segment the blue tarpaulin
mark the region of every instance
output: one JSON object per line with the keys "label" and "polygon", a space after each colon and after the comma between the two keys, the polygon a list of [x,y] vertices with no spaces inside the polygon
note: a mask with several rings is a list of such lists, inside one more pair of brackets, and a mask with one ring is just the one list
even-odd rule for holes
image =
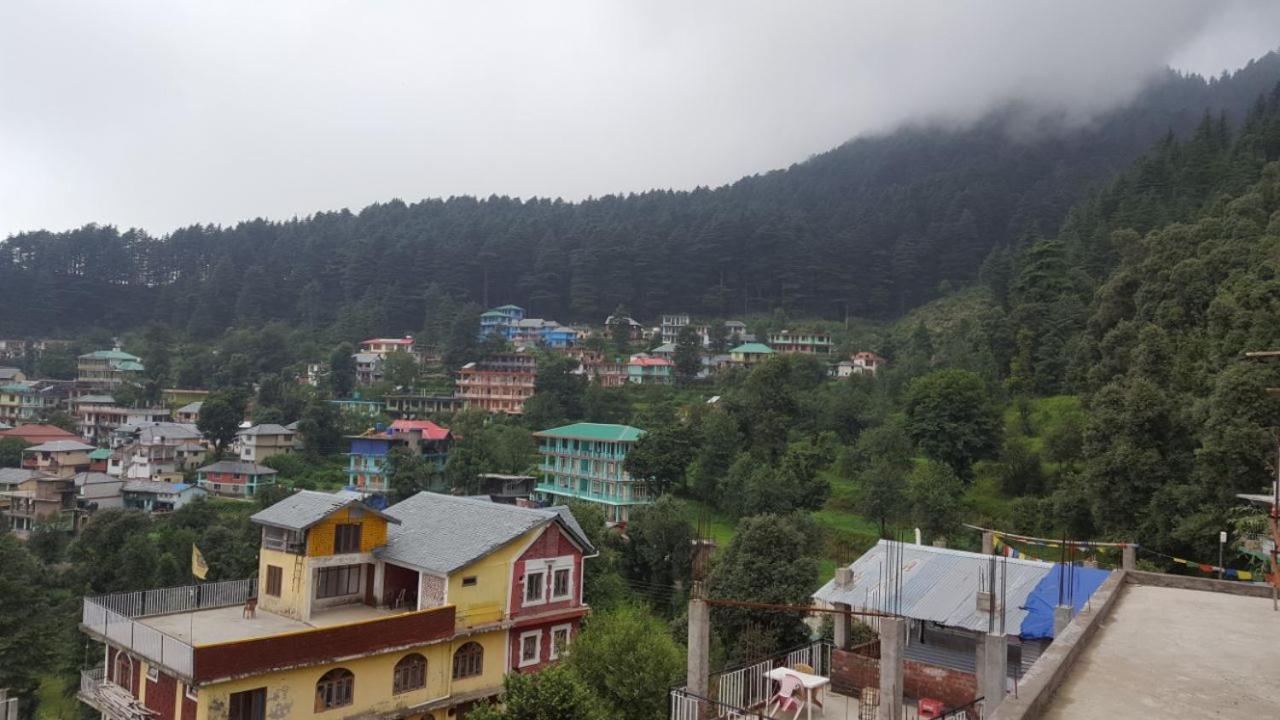
{"label": "blue tarpaulin", "polygon": [[1053,612],[1060,599],[1059,588],[1067,576],[1071,579],[1072,592],[1064,592],[1061,597],[1064,604],[1069,601],[1076,613],[1082,609],[1092,594],[1110,575],[1110,571],[1079,566],[1070,569],[1056,563],[1054,568],[1040,581],[1027,597],[1025,608],[1027,612],[1021,626],[1019,635],[1024,639],[1054,638]]}

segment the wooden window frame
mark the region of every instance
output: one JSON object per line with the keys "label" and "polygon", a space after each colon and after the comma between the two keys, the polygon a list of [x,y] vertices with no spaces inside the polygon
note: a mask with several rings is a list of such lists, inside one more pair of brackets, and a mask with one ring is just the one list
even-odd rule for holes
{"label": "wooden window frame", "polygon": [[[541,629],[521,633],[519,637],[518,650],[518,667],[522,668],[536,665],[541,663],[542,636],[543,633]],[[526,657],[526,646],[529,640],[533,640],[533,653],[532,657]]]}
{"label": "wooden window frame", "polygon": [[265,594],[274,597],[280,597],[282,593],[282,588],[283,568],[273,565],[268,564],[266,568],[267,572]]}
{"label": "wooden window frame", "polygon": [[334,554],[348,554],[361,552],[362,532],[362,525],[358,523],[343,523],[335,526],[334,533],[334,545],[333,550]]}
{"label": "wooden window frame", "polygon": [[469,641],[458,648],[454,653],[452,659],[452,679],[459,680],[475,677],[483,676],[484,647],[475,641]]}
{"label": "wooden window frame", "polygon": [[352,705],[354,700],[354,674],[345,668],[338,667],[330,670],[323,674],[316,684],[315,703],[314,712],[319,713]]}
{"label": "wooden window frame", "polygon": [[228,701],[228,709],[227,720],[266,720],[266,701],[267,687],[261,687],[230,694]]}
{"label": "wooden window frame", "polygon": [[419,653],[412,653],[403,657],[396,663],[393,673],[393,694],[400,694],[426,688],[426,682],[428,663],[426,657]]}
{"label": "wooden window frame", "polygon": [[[547,573],[546,568],[540,568],[533,570],[526,568],[524,578],[524,585],[522,593],[522,606],[544,605],[547,601],[547,590],[546,585]],[[531,597],[530,592],[536,588],[538,593],[537,597]],[[533,578],[537,578],[536,583]]]}
{"label": "wooden window frame", "polygon": [[[319,568],[315,591],[315,599],[327,599],[355,595],[362,592],[361,581],[361,564],[354,564]],[[333,584],[333,589],[327,586]],[[345,579],[345,587],[342,586]]]}

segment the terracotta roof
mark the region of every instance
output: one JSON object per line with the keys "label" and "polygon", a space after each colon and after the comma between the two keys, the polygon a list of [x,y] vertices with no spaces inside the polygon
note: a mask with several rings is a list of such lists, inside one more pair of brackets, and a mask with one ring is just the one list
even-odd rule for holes
{"label": "terracotta roof", "polygon": [[423,439],[432,440],[440,440],[445,439],[450,435],[450,430],[435,423],[427,420],[408,420],[402,419],[394,421],[391,425],[391,429],[397,432],[418,431],[422,432]]}
{"label": "terracotta roof", "polygon": [[79,436],[55,426],[44,424],[25,424],[6,430],[0,430],[0,437],[17,437],[32,443],[42,443],[55,440],[78,440]]}

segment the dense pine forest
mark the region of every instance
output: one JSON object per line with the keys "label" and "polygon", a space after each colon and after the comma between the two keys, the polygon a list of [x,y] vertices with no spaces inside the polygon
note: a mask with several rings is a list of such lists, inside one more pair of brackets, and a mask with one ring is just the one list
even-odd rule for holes
{"label": "dense pine forest", "polygon": [[[719,317],[783,310],[795,316],[891,318],[938,296],[941,289],[971,284],[992,248],[1018,248],[1037,235],[1053,235],[1070,209],[1161,139],[1188,137],[1207,112],[1226,126],[1239,122],[1259,94],[1267,92],[1280,74],[1280,58],[1269,55],[1232,75],[1210,80],[1167,72],[1129,104],[1082,127],[1066,127],[1029,108],[1010,104],[965,130],[907,127],[881,137],[863,138],[784,170],[748,177],[728,186],[687,192],[655,191],[569,203],[558,200],[460,197],[373,205],[355,213],[345,210],[286,221],[251,220],[231,227],[191,226],[158,238],[138,230],[93,225],[66,232],[31,231],[5,239],[0,264],[0,335],[59,336],[89,329],[123,330],[157,321],[195,339],[212,339],[231,326],[252,326],[273,320],[331,332],[339,338],[417,330],[430,308],[429,285],[458,303],[519,303],[536,316],[597,323],[621,304],[642,319],[675,310]],[[1091,255],[1081,261],[1096,271],[1106,258]]]}

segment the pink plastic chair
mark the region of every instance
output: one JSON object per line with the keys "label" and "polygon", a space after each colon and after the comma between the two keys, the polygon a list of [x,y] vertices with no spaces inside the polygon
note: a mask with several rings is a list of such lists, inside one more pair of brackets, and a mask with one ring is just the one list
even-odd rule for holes
{"label": "pink plastic chair", "polygon": [[803,704],[795,695],[797,690],[801,687],[800,678],[787,674],[779,682],[779,690],[771,699],[768,705],[778,702],[775,711],[780,712],[795,708],[795,718],[799,717]]}

